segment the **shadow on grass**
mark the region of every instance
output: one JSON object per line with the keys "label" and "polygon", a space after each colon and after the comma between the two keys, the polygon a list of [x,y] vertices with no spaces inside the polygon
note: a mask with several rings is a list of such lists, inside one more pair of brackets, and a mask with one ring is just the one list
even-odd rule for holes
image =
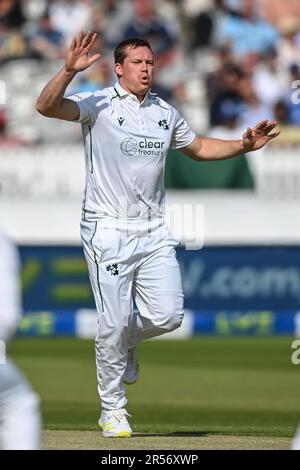
{"label": "shadow on grass", "polygon": [[172,438],[177,437],[188,437],[186,438],[193,437],[207,437],[207,436],[215,434],[214,432],[179,432],[159,433],[137,433],[133,432],[133,437],[137,438],[142,437],[168,437]]}

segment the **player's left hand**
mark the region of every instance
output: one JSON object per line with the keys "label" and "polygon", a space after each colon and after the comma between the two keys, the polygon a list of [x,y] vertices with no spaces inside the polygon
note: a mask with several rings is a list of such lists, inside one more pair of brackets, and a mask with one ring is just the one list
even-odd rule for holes
{"label": "player's left hand", "polygon": [[277,121],[270,121],[266,119],[257,124],[254,128],[248,128],[246,132],[243,135],[243,145],[246,152],[257,150],[261,148],[266,145],[269,141],[277,137],[280,133],[280,131],[275,132],[271,133],[271,132],[277,125]]}

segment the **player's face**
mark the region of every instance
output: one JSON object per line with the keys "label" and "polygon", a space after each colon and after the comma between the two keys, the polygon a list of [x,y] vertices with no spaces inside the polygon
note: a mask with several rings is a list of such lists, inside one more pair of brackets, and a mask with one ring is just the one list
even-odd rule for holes
{"label": "player's face", "polygon": [[125,90],[135,95],[140,99],[144,97],[150,88],[153,79],[154,65],[153,53],[146,47],[135,47],[137,48],[127,47],[126,54],[127,54],[123,64],[116,64],[115,67],[116,72],[119,77],[120,84]]}

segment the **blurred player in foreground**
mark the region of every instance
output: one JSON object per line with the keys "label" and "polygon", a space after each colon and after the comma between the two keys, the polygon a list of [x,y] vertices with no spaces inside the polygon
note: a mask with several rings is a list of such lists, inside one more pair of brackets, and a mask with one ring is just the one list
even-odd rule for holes
{"label": "blurred player in foreground", "polygon": [[292,450],[300,450],[300,424],[299,424],[294,437],[292,441],[291,451]]}
{"label": "blurred player in foreground", "polygon": [[[82,241],[98,313],[98,331],[96,339],[96,353],[98,388],[102,405],[102,412],[99,423],[105,437],[131,437],[132,431],[127,419],[125,388],[123,384],[133,384],[138,378],[137,344],[142,340],[174,330],[180,326],[183,318],[183,296],[180,272],[174,249],[178,244],[166,226],[164,218],[164,165],[169,148],[174,147],[195,160],[220,160],[233,157],[262,147],[279,134],[272,131],[278,123],[265,120],[252,129],[248,128],[240,140],[229,141],[197,137],[176,109],[151,92],[154,69],[154,58],[150,43],[140,39],[129,39],[118,45],[115,51],[115,71],[119,81],[113,86],[94,93],[85,93],[64,98],[65,90],[77,73],[86,69],[102,56],[98,53],[89,58],[90,52],[97,38],[97,34],[81,32],[72,42],[64,66],[53,79],[48,82],[37,101],[37,110],[44,116],[82,123],[86,165],[86,188],[84,196],[81,226]],[[134,312],[132,298],[138,307],[138,312]]]}
{"label": "blurred player in foreground", "polygon": [[10,241],[0,233],[0,347],[0,448],[7,450],[37,450],[40,446],[40,427],[39,398],[33,391],[31,387],[19,370],[6,356],[6,350],[8,342],[14,334],[19,322],[21,314],[21,300],[19,279],[20,275],[20,269],[18,253],[16,248],[11,241]]}

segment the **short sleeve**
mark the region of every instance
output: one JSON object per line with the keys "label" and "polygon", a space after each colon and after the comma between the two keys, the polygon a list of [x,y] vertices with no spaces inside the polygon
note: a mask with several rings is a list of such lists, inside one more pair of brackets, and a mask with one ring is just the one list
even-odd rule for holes
{"label": "short sleeve", "polygon": [[171,148],[175,149],[179,149],[187,146],[192,143],[192,142],[196,136],[195,132],[193,131],[179,112],[173,108],[175,115],[175,121],[173,133],[171,143]]}
{"label": "short sleeve", "polygon": [[95,94],[90,92],[80,93],[65,97],[77,103],[80,111],[80,115],[77,121],[82,124],[91,125],[95,123],[98,114],[97,110],[97,106],[99,99]]}

